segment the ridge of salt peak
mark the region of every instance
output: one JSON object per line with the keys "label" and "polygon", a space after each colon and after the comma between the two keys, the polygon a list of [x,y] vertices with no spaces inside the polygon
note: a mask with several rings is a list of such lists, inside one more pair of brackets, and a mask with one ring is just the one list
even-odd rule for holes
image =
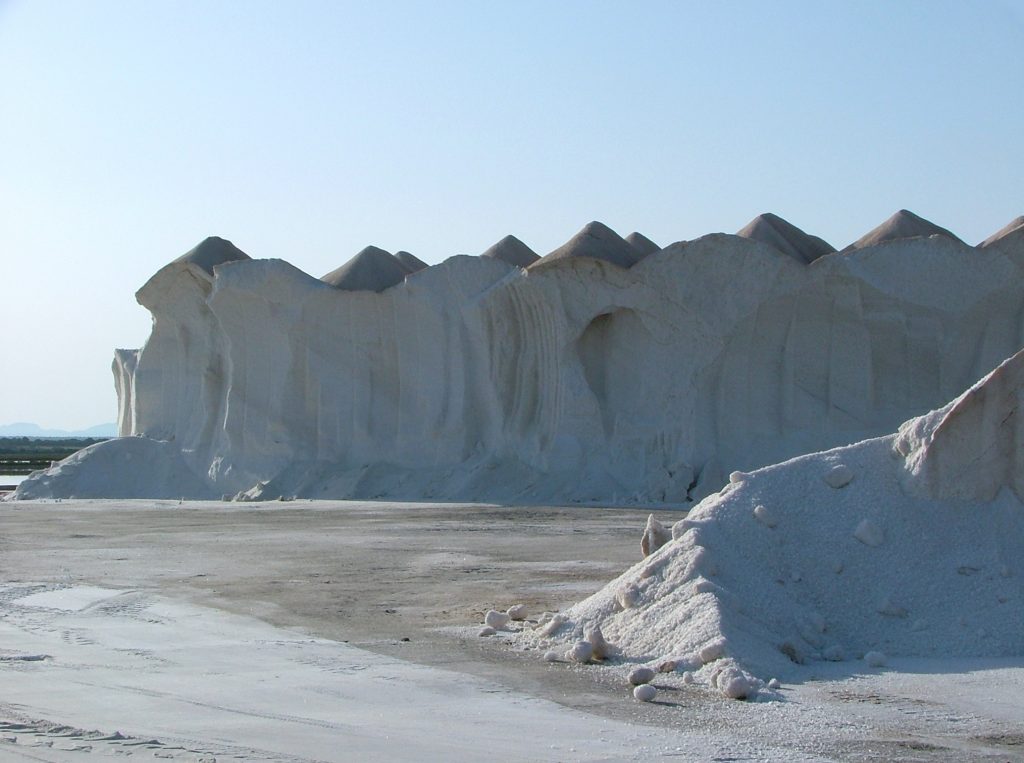
{"label": "ridge of salt peak", "polygon": [[901,209],[895,213],[882,223],[839,252],[845,253],[898,239],[942,235],[963,244],[962,240],[950,231],[905,209]]}
{"label": "ridge of salt peak", "polygon": [[531,268],[569,258],[586,258],[603,260],[627,270],[638,261],[636,250],[613,230],[599,221],[592,221],[586,225],[567,242],[532,264]]}
{"label": "ridge of salt peak", "polygon": [[809,264],[824,255],[834,253],[836,249],[819,237],[811,235],[774,213],[768,212],[758,215],[736,233],[738,236],[764,243],[805,264]]}
{"label": "ridge of salt peak", "polygon": [[393,255],[410,275],[411,274],[427,268],[429,265],[411,253],[403,250],[400,250]]}
{"label": "ridge of salt peak", "polygon": [[541,257],[514,235],[508,234],[485,251],[479,256],[498,259],[521,268],[527,268]]}
{"label": "ridge of salt peak", "polygon": [[241,260],[250,260],[250,256],[238,248],[230,241],[217,236],[211,236],[206,238],[186,253],[174,259],[170,264],[186,263],[196,265],[212,276],[214,267],[223,263]]}
{"label": "ridge of salt peak", "polygon": [[624,240],[632,246],[637,255],[638,260],[662,249],[657,244],[643,234],[635,231],[627,235]]}
{"label": "ridge of salt peak", "polygon": [[403,282],[408,273],[400,260],[390,253],[378,247],[370,245],[364,248],[345,264],[321,277],[320,280],[337,289],[349,291],[366,291],[381,292],[399,283]]}
{"label": "ridge of salt peak", "polygon": [[1024,234],[1024,214],[1014,219],[1008,224],[978,244],[978,248],[983,248],[1002,240],[1013,234],[1018,233]]}

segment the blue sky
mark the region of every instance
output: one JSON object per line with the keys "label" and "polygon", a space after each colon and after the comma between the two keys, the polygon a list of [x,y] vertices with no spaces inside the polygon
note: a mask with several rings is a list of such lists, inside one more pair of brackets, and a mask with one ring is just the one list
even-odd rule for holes
{"label": "blue sky", "polygon": [[140,347],[149,332],[149,314],[134,302],[134,292],[158,268],[208,235],[228,237],[253,257],[280,257],[319,277],[368,244],[410,251],[430,263],[457,253],[478,253],[509,232],[544,254],[595,218],[625,234],[638,229],[662,245],[716,231],[734,232],[761,211],[773,211],[840,247],[905,206],[975,243],[1024,212],[1024,2],[583,2],[140,2],[0,0],[0,319],[6,327],[26,319],[27,333],[6,331],[0,385],[0,423],[29,419],[50,427],[80,427],[114,419],[115,402],[109,364],[114,346]]}

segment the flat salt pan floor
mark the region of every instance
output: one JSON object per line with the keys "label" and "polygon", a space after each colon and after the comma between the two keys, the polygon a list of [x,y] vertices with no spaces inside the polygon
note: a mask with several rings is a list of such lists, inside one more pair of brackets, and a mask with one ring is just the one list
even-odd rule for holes
{"label": "flat salt pan floor", "polygon": [[66,502],[0,503],[0,760],[88,760],[91,755],[180,760],[638,760],[664,757],[677,760],[1024,760],[1024,661],[894,661],[892,670],[852,675],[848,663],[816,666],[805,682],[785,688],[785,702],[734,703],[700,690],[662,692],[659,704],[636,704],[612,671],[544,663],[536,652],[519,652],[475,634],[484,610],[524,602],[535,611],[561,608],[596,590],[636,559],[646,510],[348,503],[196,504],[169,502]]}

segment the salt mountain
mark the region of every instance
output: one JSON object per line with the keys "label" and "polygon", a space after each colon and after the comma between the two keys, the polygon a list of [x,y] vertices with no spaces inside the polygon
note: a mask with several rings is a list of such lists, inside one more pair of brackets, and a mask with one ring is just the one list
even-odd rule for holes
{"label": "salt mountain", "polygon": [[223,239],[211,238],[157,272],[136,295],[153,316],[153,332],[142,350],[117,350],[114,363],[121,438],[92,447],[21,484],[17,497],[376,497],[504,501],[684,502],[716,492],[733,470],[747,471],[795,456],[875,437],[950,400],[1024,345],[1024,228],[1016,221],[976,248],[909,212],[901,211],[842,252],[774,215],[760,215],[736,235],[714,234],[659,249],[639,233],[624,238],[600,223],[591,223],[564,245],[540,259],[519,240],[508,236],[479,257],[459,256],[417,271],[416,259],[371,247],[320,280],[280,260],[254,260]]}

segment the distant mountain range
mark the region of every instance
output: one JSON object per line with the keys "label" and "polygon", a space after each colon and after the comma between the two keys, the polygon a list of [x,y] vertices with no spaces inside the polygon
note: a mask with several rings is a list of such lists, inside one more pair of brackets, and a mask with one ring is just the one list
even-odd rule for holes
{"label": "distant mountain range", "polygon": [[45,429],[34,423],[21,422],[10,424],[0,425],[0,437],[115,437],[117,433],[116,425],[112,423],[101,424],[82,430],[71,430]]}

